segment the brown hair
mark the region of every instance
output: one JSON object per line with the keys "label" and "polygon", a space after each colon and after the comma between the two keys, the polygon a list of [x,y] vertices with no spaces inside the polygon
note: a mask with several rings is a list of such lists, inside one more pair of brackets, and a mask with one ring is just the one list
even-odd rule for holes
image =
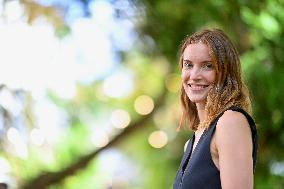
{"label": "brown hair", "polygon": [[180,98],[183,111],[180,124],[179,129],[187,123],[191,129],[196,130],[199,128],[208,128],[211,121],[219,114],[233,105],[241,108],[250,113],[251,111],[251,103],[248,90],[241,76],[241,67],[238,52],[226,34],[221,29],[205,29],[191,35],[191,36],[186,37],[182,44],[180,51],[180,58],[179,63],[182,69],[183,63],[183,53],[186,47],[190,44],[198,43],[200,42],[205,44],[209,47],[209,51],[216,73],[216,80],[213,87],[208,94],[205,108],[207,115],[204,122],[200,123],[199,117],[198,117],[196,105],[190,101],[182,85],[181,86],[181,93]]}

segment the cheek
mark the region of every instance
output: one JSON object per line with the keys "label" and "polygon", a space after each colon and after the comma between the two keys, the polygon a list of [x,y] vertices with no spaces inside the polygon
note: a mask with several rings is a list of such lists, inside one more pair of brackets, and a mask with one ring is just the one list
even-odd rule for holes
{"label": "cheek", "polygon": [[187,73],[184,69],[183,71],[182,69],[181,78],[183,82],[187,80],[189,76],[188,71]]}
{"label": "cheek", "polygon": [[215,83],[216,79],[216,76],[215,71],[213,72],[208,74],[207,76],[207,80],[211,83]]}

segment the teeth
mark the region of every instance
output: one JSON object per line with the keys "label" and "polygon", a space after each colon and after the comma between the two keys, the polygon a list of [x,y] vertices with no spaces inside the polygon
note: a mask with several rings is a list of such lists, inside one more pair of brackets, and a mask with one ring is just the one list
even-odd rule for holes
{"label": "teeth", "polygon": [[199,90],[203,89],[207,87],[206,85],[190,85],[189,83],[190,88],[194,90]]}

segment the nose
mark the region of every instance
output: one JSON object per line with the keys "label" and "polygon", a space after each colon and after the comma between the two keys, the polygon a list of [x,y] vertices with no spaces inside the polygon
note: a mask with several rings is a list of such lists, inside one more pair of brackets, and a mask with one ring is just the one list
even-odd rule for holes
{"label": "nose", "polygon": [[184,82],[188,82],[190,80],[196,80],[200,79],[201,75],[201,69],[200,69],[196,67],[193,68],[189,70],[186,70],[182,71],[182,79]]}
{"label": "nose", "polygon": [[189,76],[191,80],[195,80],[200,78],[200,71],[202,70],[198,69],[200,68],[194,67],[189,71]]}

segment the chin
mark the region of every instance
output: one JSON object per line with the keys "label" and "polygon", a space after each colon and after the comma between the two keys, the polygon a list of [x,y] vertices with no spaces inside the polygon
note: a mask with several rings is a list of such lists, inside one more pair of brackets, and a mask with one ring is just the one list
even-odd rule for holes
{"label": "chin", "polygon": [[194,103],[206,103],[207,97],[208,96],[204,97],[197,97],[199,98],[196,97],[188,96],[189,100]]}
{"label": "chin", "polygon": [[186,94],[190,101],[194,103],[203,103],[207,101],[207,95],[208,97],[209,90],[204,91],[197,93],[199,92],[193,92],[189,90],[186,90]]}
{"label": "chin", "polygon": [[205,103],[206,101],[207,100],[202,100],[204,99],[200,100],[196,100],[194,99],[192,100],[190,99],[191,102],[196,103]]}

